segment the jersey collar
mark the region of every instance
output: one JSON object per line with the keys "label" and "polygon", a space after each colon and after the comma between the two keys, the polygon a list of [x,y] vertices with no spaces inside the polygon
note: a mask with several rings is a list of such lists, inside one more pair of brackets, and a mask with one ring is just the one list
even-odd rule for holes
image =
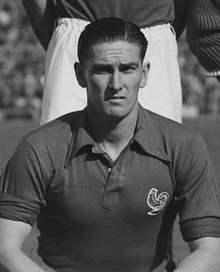
{"label": "jersey collar", "polygon": [[[146,155],[150,155],[166,161],[171,161],[171,159],[166,153],[164,149],[163,138],[163,134],[158,124],[153,121],[151,117],[155,115],[149,111],[144,109],[139,104],[138,119],[136,129],[134,136],[132,141],[136,141],[146,154]],[[97,147],[97,143],[95,141],[93,137],[92,129],[89,121],[86,109],[83,109],[82,113],[78,123],[77,128],[73,130],[72,138],[65,163],[65,169],[69,165],[70,161],[74,158],[81,149],[86,146]]]}

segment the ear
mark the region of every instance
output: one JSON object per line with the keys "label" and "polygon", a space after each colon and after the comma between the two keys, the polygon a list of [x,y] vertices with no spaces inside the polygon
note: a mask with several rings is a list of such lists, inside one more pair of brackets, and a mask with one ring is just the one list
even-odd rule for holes
{"label": "ear", "polygon": [[75,72],[78,83],[82,88],[86,88],[87,86],[85,76],[84,68],[82,64],[78,62],[75,62],[74,65]]}
{"label": "ear", "polygon": [[148,78],[148,75],[150,67],[150,63],[148,62],[147,62],[143,64],[142,72],[142,76],[140,84],[140,88],[144,88],[146,86]]}

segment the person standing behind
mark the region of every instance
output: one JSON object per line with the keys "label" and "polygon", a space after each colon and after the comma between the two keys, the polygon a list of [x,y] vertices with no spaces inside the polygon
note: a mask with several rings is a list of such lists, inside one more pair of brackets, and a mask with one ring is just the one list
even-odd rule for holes
{"label": "person standing behind", "polygon": [[[148,41],[135,24],[116,18],[104,18],[90,23],[81,34],[78,43],[79,62],[74,64],[77,80],[82,88],[86,88],[87,96],[87,107],[81,111],[69,113],[30,132],[22,139],[0,178],[0,264],[8,272],[43,272],[40,268],[22,253],[21,245],[37,220],[40,233],[38,252],[48,266],[56,272],[143,272],[147,271],[156,272],[218,272],[220,267],[220,200],[211,162],[201,135],[191,129],[143,108],[138,102],[139,88],[144,88],[147,82],[149,69],[148,63],[143,63]],[[180,218],[180,227],[184,239],[189,245],[191,253],[187,256],[175,267],[171,257],[167,250],[167,243],[178,211]]]}
{"label": "person standing behind", "polygon": [[140,27],[148,40],[149,44],[149,48],[145,61],[150,61],[150,67],[148,83],[139,95],[139,102],[145,107],[155,112],[177,121],[181,123],[182,107],[182,95],[177,54],[177,46],[174,32],[170,24],[174,21],[174,9],[173,0],[136,0],[135,5],[133,0],[38,0],[22,0],[25,9],[32,27],[39,41],[47,52],[45,66],[45,85],[43,95],[41,125],[61,115],[69,112],[82,109],[86,106],[86,94],[84,90],[79,87],[76,79],[72,73],[74,61],[77,61],[77,52],[76,47],[78,38],[82,30],[90,21],[94,21],[103,17],[117,17],[134,22]]}
{"label": "person standing behind", "polygon": [[191,51],[197,58],[200,63],[206,70],[206,76],[212,77],[216,77],[219,82],[220,80],[220,0],[174,0],[175,4],[175,10],[176,14],[173,26],[176,32],[177,40],[181,35],[186,26],[186,36],[187,42]]}
{"label": "person standing behind", "polygon": [[200,63],[208,72],[208,76],[215,77],[220,81],[220,0],[194,0],[189,2],[186,30],[187,28],[187,40],[189,47],[192,52],[198,59]]}

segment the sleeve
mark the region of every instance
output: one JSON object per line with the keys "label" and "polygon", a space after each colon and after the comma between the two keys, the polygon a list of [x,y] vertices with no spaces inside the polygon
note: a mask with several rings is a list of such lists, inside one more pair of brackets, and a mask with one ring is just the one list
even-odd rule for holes
{"label": "sleeve", "polygon": [[187,40],[189,47],[191,51],[197,58],[201,65],[213,76],[218,76],[220,73],[220,0],[216,0],[210,1],[211,0],[202,1],[198,1],[192,0],[188,9],[187,24],[186,30],[187,36]]}
{"label": "sleeve", "polygon": [[46,51],[47,49],[54,30],[54,26],[55,22],[58,17],[55,1],[47,0],[22,0],[23,6],[29,20],[31,26],[34,32],[40,43],[43,47]]}
{"label": "sleeve", "polygon": [[25,138],[23,138],[16,149],[13,155],[6,166],[4,170],[0,179],[0,217],[6,219],[17,221],[21,221],[29,224],[33,226],[40,211],[41,207],[45,205],[45,200],[44,196],[46,191],[42,176],[41,171],[39,160],[35,154],[34,150],[31,147],[27,142]]}
{"label": "sleeve", "polygon": [[173,23],[173,27],[175,31],[177,40],[179,39],[183,32],[186,26],[187,16],[187,12],[188,8],[189,0],[174,0],[175,16],[174,22]]}
{"label": "sleeve", "polygon": [[215,178],[213,168],[203,139],[200,134],[197,134],[191,141],[186,150],[182,150],[181,160],[178,163],[176,171],[177,175],[176,176],[177,183],[175,196],[177,201],[180,220],[180,226],[181,232],[185,241],[189,241],[203,237],[220,237],[220,201],[219,197],[220,189],[218,184]]}

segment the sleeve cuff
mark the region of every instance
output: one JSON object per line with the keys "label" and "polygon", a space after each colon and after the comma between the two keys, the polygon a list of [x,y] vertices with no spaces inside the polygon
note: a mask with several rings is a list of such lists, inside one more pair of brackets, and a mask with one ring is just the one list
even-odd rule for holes
{"label": "sleeve cuff", "polygon": [[180,223],[180,228],[184,241],[188,242],[192,240],[198,239],[204,237],[220,237],[220,219],[216,217],[208,217],[210,218],[205,217],[207,218],[202,218],[191,220],[184,222]]}
{"label": "sleeve cuff", "polygon": [[37,204],[30,200],[25,200],[21,199],[8,195],[4,194],[0,194],[0,217],[5,219],[24,222],[32,226],[34,226],[35,223],[41,207]]}

